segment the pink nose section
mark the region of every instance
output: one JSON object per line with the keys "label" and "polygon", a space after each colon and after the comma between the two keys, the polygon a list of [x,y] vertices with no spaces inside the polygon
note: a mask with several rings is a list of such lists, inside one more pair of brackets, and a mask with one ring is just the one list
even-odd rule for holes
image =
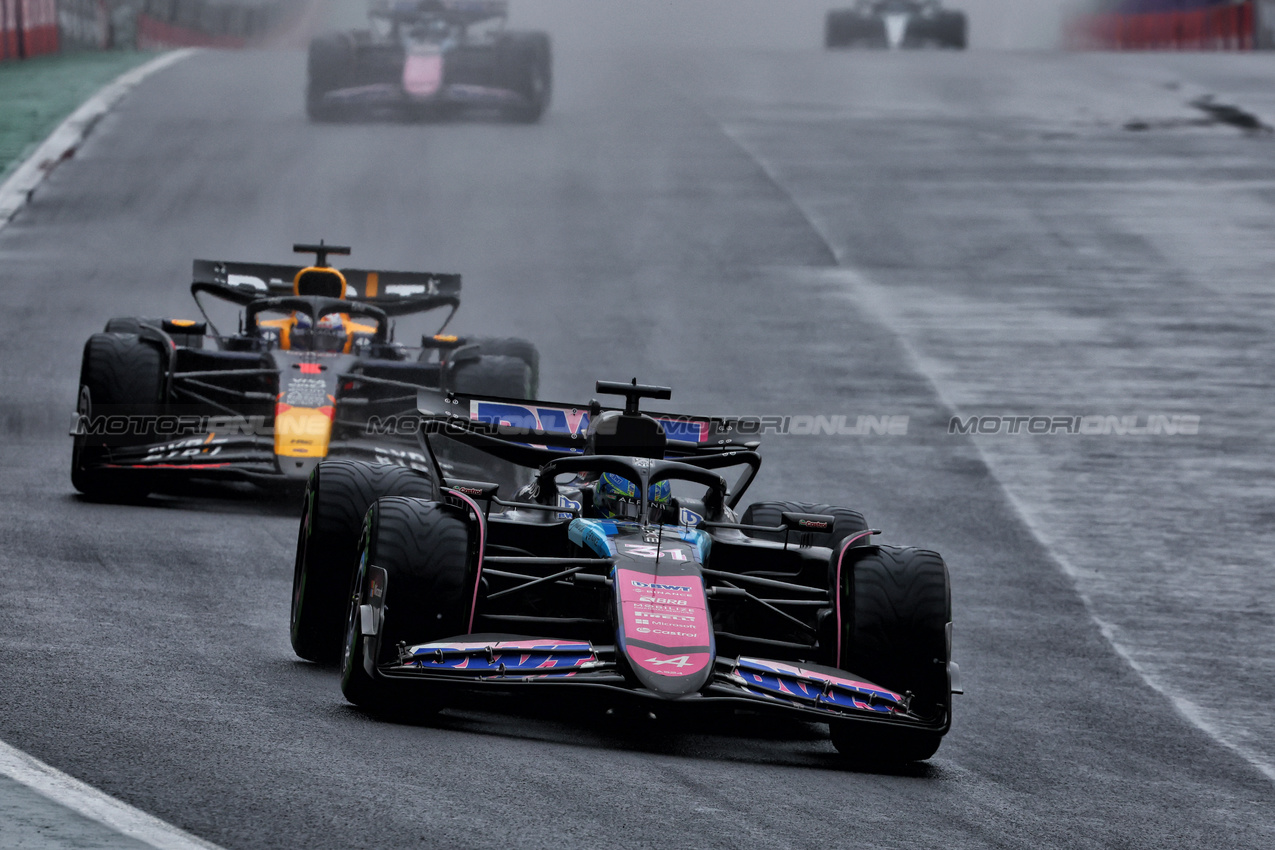
{"label": "pink nose section", "polygon": [[679,695],[698,690],[711,674],[713,633],[707,609],[705,587],[699,575],[677,575],[677,568],[664,576],[654,568],[650,571],[619,568],[615,579],[625,652],[639,680],[649,689],[665,695]]}
{"label": "pink nose section", "polygon": [[403,73],[403,88],[409,96],[417,98],[433,97],[440,89],[443,81],[443,56],[439,54],[427,54],[425,55],[407,55]]}

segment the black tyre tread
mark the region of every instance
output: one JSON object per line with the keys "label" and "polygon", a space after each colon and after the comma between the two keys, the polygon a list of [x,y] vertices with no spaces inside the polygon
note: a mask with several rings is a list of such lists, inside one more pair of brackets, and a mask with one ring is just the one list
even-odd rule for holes
{"label": "black tyre tread", "polygon": [[825,48],[847,47],[851,45],[856,37],[863,38],[864,18],[851,10],[832,10],[827,13],[825,20]]}
{"label": "black tyre tread", "polygon": [[314,38],[309,45],[307,59],[307,79],[306,100],[307,116],[314,121],[335,121],[344,117],[344,111],[338,107],[324,103],[322,97],[326,92],[340,87],[352,71],[354,60],[354,40],[346,33],[333,33]]}
{"label": "black tyre tread", "polygon": [[157,346],[142,340],[134,333],[99,333],[91,336],[86,344],[83,355],[80,384],[89,387],[94,406],[117,406],[138,413],[153,413],[160,402],[164,369],[161,353]]}
{"label": "black tyre tread", "polygon": [[[533,378],[529,366],[519,357],[482,355],[479,359],[457,363],[452,378],[452,385],[456,392],[482,396],[495,396],[523,400],[532,399]],[[513,493],[530,480],[528,471],[510,462],[497,459],[478,448],[457,444],[446,447],[445,458],[456,464],[474,469],[473,475],[498,484],[505,493]]]}
{"label": "black tyre tread", "polygon": [[530,382],[528,398],[533,399],[539,395],[540,355],[538,349],[531,341],[520,338],[495,338],[479,337],[468,339],[469,343],[478,345],[481,353],[485,356],[507,356],[522,360],[530,369]]}
{"label": "black tyre tread", "polygon": [[482,355],[478,359],[457,364],[453,376],[453,384],[458,394],[485,395],[519,399],[530,399],[532,383],[531,368],[519,357],[499,355]]}
{"label": "black tyre tread", "polygon": [[[80,378],[81,393],[87,389],[93,414],[142,416],[160,413],[165,365],[159,348],[142,340],[135,334],[100,333],[91,335],[83,349]],[[101,459],[107,450],[105,441],[86,436],[75,438],[71,475],[73,487],[91,498],[129,500],[145,497],[147,489],[144,477],[129,472],[125,478],[106,470],[95,470],[86,468]],[[133,434],[130,439],[112,438],[112,445],[142,444],[148,441],[148,434]]]}
{"label": "black tyre tread", "polygon": [[305,492],[294,570],[293,599],[290,630],[293,648],[299,657],[321,663],[331,663],[339,658],[347,605],[356,571],[364,519],[369,508],[381,496],[436,497],[436,487],[428,474],[392,464],[374,464],[355,461],[334,460],[321,462],[312,473]]}
{"label": "black tyre tread", "polygon": [[[836,549],[839,542],[849,536],[869,528],[862,514],[849,508],[824,504],[789,501],[764,501],[751,504],[745,511],[741,524],[773,527],[780,524],[782,512],[798,512],[831,515],[837,519],[832,533],[809,532],[791,536],[791,542],[800,542],[805,545],[816,545]],[[786,534],[774,532],[745,532],[752,538],[783,542]],[[870,538],[863,538],[857,545],[868,545]]]}
{"label": "black tyre tread", "polygon": [[882,727],[869,730],[856,725],[844,723],[835,723],[830,726],[832,742],[839,752],[850,762],[871,767],[876,766],[927,760],[936,753],[942,741],[942,735],[933,732]]}
{"label": "black tyre tread", "polygon": [[[938,553],[921,549],[880,546],[856,555],[849,570],[842,570],[843,640],[841,668],[877,684],[901,693],[913,692],[913,709],[923,716],[935,716],[950,710],[946,626],[951,620],[950,583],[946,564]],[[850,757],[875,761],[912,761],[927,758],[935,753],[941,740],[940,733],[883,727],[869,733],[846,724],[832,726],[834,744]],[[833,570],[839,553],[833,553]]]}
{"label": "black tyre tread", "polygon": [[843,593],[847,581],[853,581],[852,607],[843,613],[843,622],[850,633],[850,641],[843,640],[843,668],[898,692],[912,691],[916,696],[914,703],[922,712],[948,704],[946,626],[951,620],[950,588],[947,567],[939,554],[925,550],[882,546],[855,559],[851,576],[842,573]]}
{"label": "black tyre tread", "polygon": [[139,317],[116,317],[109,320],[106,324],[104,330],[106,333],[127,334],[138,334],[142,324],[155,320],[149,320]]}
{"label": "black tyre tread", "polygon": [[392,497],[378,500],[374,508],[377,515],[374,538],[370,540],[369,563],[388,570],[387,591],[398,603],[391,609],[388,594],[386,624],[389,649],[399,640],[417,643],[466,633],[472,597],[466,598],[469,549],[469,528],[456,512],[436,503],[418,499]]}
{"label": "black tyre tread", "polygon": [[[451,510],[428,500],[392,497],[377,501],[368,512],[364,527],[363,544],[367,563],[386,570],[383,622],[377,664],[392,660],[399,642],[417,644],[466,632],[472,598],[468,596],[469,532],[465,522]],[[348,701],[374,712],[395,712],[410,709],[418,713],[438,710],[442,704],[430,701],[426,690],[414,687],[411,705],[397,684],[370,677],[363,665],[364,639],[356,625],[357,609],[351,601],[346,624],[346,648],[342,671],[342,690]]]}
{"label": "black tyre tread", "polygon": [[548,34],[541,32],[524,32],[506,31],[500,44],[501,62],[499,74],[509,88],[529,98],[534,98],[530,82],[533,67],[540,73],[544,87],[542,94],[528,105],[508,109],[505,116],[512,121],[524,123],[536,123],[542,118],[551,101],[553,88],[552,59],[552,47]]}

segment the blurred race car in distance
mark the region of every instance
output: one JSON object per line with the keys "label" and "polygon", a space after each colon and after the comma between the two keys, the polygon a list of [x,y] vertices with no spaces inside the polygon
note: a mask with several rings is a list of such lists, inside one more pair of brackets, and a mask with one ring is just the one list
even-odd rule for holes
{"label": "blurred race car in distance", "polygon": [[917,761],[933,756],[949,726],[958,670],[951,660],[951,606],[947,566],[935,551],[870,544],[872,532],[858,511],[804,502],[758,502],[737,516],[736,507],[762,464],[756,443],[737,440],[728,421],[641,412],[642,398],[670,399],[670,389],[630,384],[598,382],[597,392],[625,396],[624,408],[451,395],[441,407],[422,395],[421,450],[434,459],[438,444],[455,441],[535,471],[531,483],[504,499],[495,483],[451,479],[439,464],[430,472],[348,462],[320,463],[306,490],[295,564],[291,621],[293,647],[300,657],[325,662],[340,653],[343,693],[369,711],[416,716],[501,695],[557,697],[569,708],[592,696],[678,717],[679,711],[768,713],[829,724],[834,745],[850,758],[879,762]]}
{"label": "blurred race car in distance", "polygon": [[957,49],[966,49],[968,24],[966,15],[959,11],[944,9],[937,0],[859,0],[854,7],[829,11],[826,18],[825,43],[826,48],[881,47],[892,49],[933,47]]}
{"label": "blurred race car in distance", "polygon": [[308,116],[317,122],[389,115],[411,118],[446,118],[474,108],[494,110],[510,121],[533,123],[540,120],[550,102],[552,90],[552,56],[549,36],[542,32],[520,32],[505,28],[509,8],[505,0],[376,0],[369,5],[370,29],[317,36],[309,46],[306,103]]}
{"label": "blurred race car in distance", "polygon": [[[464,338],[442,333],[458,309],[461,278],[458,274],[337,269],[327,265],[327,254],[349,254],[349,248],[321,244],[293,246],[299,252],[316,252],[318,260],[310,267],[194,260],[191,292],[205,320],[162,318],[114,318],[85,344],[73,428],[72,485],[98,499],[133,499],[189,479],[229,479],[299,491],[317,462],[328,457],[355,457],[406,464],[426,461],[415,449],[415,439],[368,426],[416,411],[420,392],[469,391],[529,398],[537,391],[539,353],[527,340]],[[450,311],[436,335],[424,335],[417,347],[394,341],[392,319],[444,308]],[[242,308],[235,332],[221,334],[208,316],[203,295]],[[470,468],[472,474],[498,474],[490,465]]]}

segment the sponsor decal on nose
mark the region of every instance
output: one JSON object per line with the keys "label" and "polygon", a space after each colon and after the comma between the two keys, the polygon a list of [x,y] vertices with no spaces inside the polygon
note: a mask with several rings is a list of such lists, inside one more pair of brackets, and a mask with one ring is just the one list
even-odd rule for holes
{"label": "sponsor decal on nose", "polygon": [[910,16],[906,14],[891,14],[884,17],[888,46],[892,49],[897,49],[902,45],[909,24]]}

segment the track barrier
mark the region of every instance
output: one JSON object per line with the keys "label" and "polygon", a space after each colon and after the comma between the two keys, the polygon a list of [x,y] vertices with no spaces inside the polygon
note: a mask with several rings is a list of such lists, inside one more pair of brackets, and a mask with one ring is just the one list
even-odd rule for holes
{"label": "track barrier", "polygon": [[286,32],[314,5],[313,0],[0,0],[0,61],[19,59],[66,50],[123,48],[162,49],[191,46],[237,48],[264,44]]}
{"label": "track barrier", "polygon": [[56,52],[59,48],[59,33],[57,15],[57,0],[0,0],[0,60],[19,59]]}
{"label": "track barrier", "polygon": [[1110,12],[1085,15],[1072,20],[1065,40],[1073,50],[1178,50],[1203,51],[1244,51],[1271,47],[1258,20],[1275,12],[1275,3],[1246,0],[1242,2],[1198,8],[1156,12]]}

